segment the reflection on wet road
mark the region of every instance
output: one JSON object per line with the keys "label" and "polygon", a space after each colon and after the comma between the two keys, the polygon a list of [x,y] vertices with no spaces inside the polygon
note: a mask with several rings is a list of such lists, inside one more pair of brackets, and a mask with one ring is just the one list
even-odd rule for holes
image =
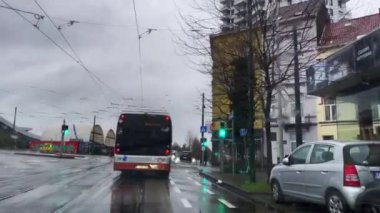
{"label": "reflection on wet road", "polygon": [[[2,197],[0,197],[0,212],[55,212],[59,213],[68,212],[89,212],[93,213],[102,212],[110,212],[114,213],[125,212],[146,212],[161,213],[177,212],[181,213],[218,212],[222,213],[231,212],[271,212],[265,210],[263,206],[256,205],[211,183],[204,178],[200,177],[196,169],[180,164],[173,165],[169,180],[153,174],[135,174],[123,175],[112,170],[112,162],[110,158],[104,157],[90,157],[86,159],[62,160],[10,155],[6,158],[14,161],[5,167],[0,163],[0,190]],[[17,161],[29,163],[15,163]],[[38,164],[32,163],[37,161]],[[19,170],[12,169],[13,167]]]}

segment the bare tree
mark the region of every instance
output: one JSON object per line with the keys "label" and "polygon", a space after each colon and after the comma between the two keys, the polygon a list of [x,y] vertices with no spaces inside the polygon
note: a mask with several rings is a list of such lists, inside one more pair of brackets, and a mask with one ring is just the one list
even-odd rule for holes
{"label": "bare tree", "polygon": [[[199,72],[212,75],[213,97],[212,104],[217,113],[213,112],[213,116],[230,114],[236,102],[236,97],[240,94],[245,99],[245,103],[249,109],[247,127],[250,131],[250,144],[254,144],[254,134],[252,122],[263,116],[265,138],[267,149],[267,170],[268,176],[272,167],[271,126],[271,112],[273,101],[277,91],[281,91],[283,82],[294,82],[295,66],[300,70],[300,78],[305,78],[305,70],[313,63],[316,56],[315,48],[322,34],[323,25],[328,18],[326,9],[323,5],[324,0],[312,0],[280,8],[280,1],[246,0],[244,17],[247,23],[237,26],[229,32],[219,32],[216,26],[220,26],[220,20],[222,16],[221,7],[218,0],[211,0],[199,2],[194,0],[195,10],[202,14],[194,16],[180,14],[184,24],[184,32],[187,37],[179,38],[178,42],[183,48],[185,54],[192,56],[195,67]],[[298,38],[296,42],[291,38],[294,28]],[[252,157],[251,166],[254,162],[253,145],[250,153]],[[252,168],[251,179],[256,179]],[[241,66],[245,60],[247,64],[245,68]],[[296,65],[294,62],[299,59],[300,64]],[[245,92],[249,96],[244,96]]]}

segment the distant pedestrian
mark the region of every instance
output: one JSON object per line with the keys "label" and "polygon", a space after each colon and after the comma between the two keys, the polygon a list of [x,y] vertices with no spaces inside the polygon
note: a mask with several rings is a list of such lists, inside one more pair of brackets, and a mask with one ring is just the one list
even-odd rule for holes
{"label": "distant pedestrian", "polygon": [[206,149],[204,152],[204,166],[207,166],[208,155],[208,151]]}

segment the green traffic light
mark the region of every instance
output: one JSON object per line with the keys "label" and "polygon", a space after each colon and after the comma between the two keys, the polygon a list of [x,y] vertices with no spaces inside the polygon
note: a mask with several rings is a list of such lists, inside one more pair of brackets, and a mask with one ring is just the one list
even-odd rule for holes
{"label": "green traffic light", "polygon": [[65,136],[69,134],[69,130],[64,130],[63,133]]}
{"label": "green traffic light", "polygon": [[224,129],[220,128],[222,129],[219,129],[218,134],[219,138],[226,138],[227,133],[226,129],[222,128]]}

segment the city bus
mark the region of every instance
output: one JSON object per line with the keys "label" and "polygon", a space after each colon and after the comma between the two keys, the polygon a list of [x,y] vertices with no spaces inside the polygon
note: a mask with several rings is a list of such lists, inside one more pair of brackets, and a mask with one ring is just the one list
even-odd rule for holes
{"label": "city bus", "polygon": [[167,178],[170,172],[171,158],[170,158],[172,142],[172,125],[170,116],[164,114],[142,113],[124,113],[119,116],[117,126],[116,139],[114,153],[114,170],[126,173],[129,171],[155,171],[161,174]]}

